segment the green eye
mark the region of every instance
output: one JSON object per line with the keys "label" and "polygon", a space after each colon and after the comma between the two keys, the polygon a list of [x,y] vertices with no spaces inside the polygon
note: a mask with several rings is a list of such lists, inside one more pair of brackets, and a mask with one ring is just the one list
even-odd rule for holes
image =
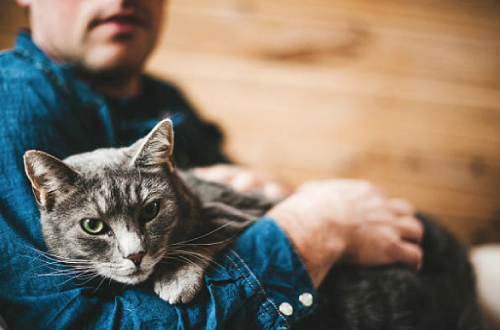
{"label": "green eye", "polygon": [[103,234],[107,232],[109,228],[102,220],[94,219],[85,219],[81,221],[81,226],[83,230],[90,234],[95,235]]}
{"label": "green eye", "polygon": [[150,221],[157,216],[158,212],[159,212],[160,204],[157,200],[148,204],[141,209],[139,217],[140,221],[145,223]]}

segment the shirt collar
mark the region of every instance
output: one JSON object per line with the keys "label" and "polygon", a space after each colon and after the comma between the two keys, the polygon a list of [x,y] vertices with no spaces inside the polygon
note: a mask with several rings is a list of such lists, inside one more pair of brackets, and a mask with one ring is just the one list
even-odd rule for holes
{"label": "shirt collar", "polygon": [[26,58],[28,58],[36,65],[40,65],[43,67],[58,71],[65,71],[73,69],[74,65],[70,64],[65,64],[57,63],[50,59],[34,42],[29,31],[30,30],[21,30],[18,34],[17,40],[14,48],[14,52]]}
{"label": "shirt collar", "polygon": [[77,78],[74,64],[58,63],[50,59],[34,42],[29,31],[23,30],[19,32],[13,52],[19,56],[23,57],[27,61],[31,62],[34,67],[44,72],[52,82],[59,86],[60,90],[66,92],[78,97],[80,102],[84,102],[88,101],[95,102],[104,103],[104,96],[95,91],[86,83]]}

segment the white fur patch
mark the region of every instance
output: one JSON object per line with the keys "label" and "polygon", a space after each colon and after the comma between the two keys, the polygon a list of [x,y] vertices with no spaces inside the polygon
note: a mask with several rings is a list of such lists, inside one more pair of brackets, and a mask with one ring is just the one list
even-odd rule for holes
{"label": "white fur patch", "polygon": [[123,258],[126,258],[131,255],[145,251],[145,247],[141,240],[141,239],[138,233],[129,231],[124,225],[117,225],[114,229],[115,236],[117,240]]}

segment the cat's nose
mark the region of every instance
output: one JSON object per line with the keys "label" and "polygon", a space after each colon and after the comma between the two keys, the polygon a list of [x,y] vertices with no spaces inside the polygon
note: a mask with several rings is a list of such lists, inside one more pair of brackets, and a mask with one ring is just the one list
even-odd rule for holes
{"label": "cat's nose", "polygon": [[138,267],[139,267],[145,254],[145,252],[140,252],[138,253],[132,254],[125,258],[130,260]]}

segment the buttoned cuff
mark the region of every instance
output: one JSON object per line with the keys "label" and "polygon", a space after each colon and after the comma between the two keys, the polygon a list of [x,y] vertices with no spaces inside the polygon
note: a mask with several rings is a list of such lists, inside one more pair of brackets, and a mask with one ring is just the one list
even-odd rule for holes
{"label": "buttoned cuff", "polygon": [[287,329],[297,321],[315,310],[317,303],[317,295],[305,266],[284,231],[270,217],[263,217],[253,225],[240,237],[226,254],[226,260],[231,267],[234,275],[242,278],[243,286],[249,298],[246,304],[246,308],[250,308],[256,315],[254,322],[249,328],[264,329]]}

